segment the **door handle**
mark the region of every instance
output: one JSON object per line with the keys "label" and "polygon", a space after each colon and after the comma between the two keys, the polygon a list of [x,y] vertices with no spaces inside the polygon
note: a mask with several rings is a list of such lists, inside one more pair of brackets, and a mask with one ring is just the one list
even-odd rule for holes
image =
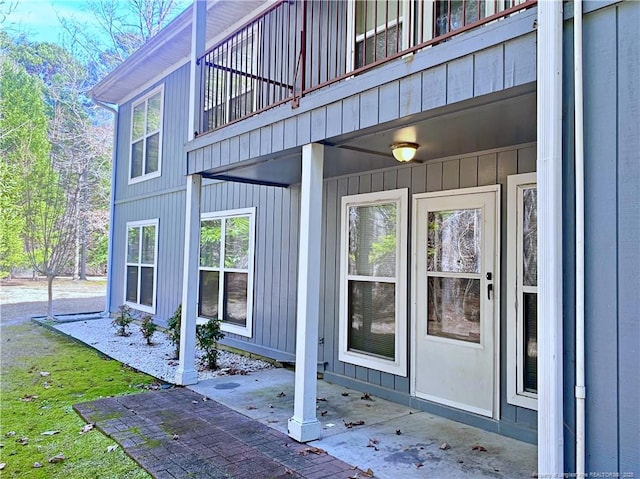
{"label": "door handle", "polygon": [[[491,298],[491,293],[493,289],[493,284],[491,283],[490,282],[487,286],[487,290],[488,300],[492,299]],[[492,274],[491,272],[487,272],[486,275],[486,279],[489,281],[493,280],[492,279]]]}

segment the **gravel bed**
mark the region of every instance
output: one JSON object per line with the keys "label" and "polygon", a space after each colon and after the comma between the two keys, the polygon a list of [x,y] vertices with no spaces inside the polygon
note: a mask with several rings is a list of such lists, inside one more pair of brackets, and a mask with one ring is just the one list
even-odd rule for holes
{"label": "gravel bed", "polygon": [[[161,331],[157,331],[152,338],[152,346],[147,345],[137,324],[133,322],[129,329],[132,335],[125,337],[117,336],[111,324],[111,318],[104,318],[56,324],[51,325],[56,329],[63,333],[72,337],[131,367],[174,385],[178,362],[174,356],[174,349],[165,334]],[[251,372],[274,367],[271,363],[222,350],[219,350],[218,361],[219,369],[214,371],[208,370],[201,365],[203,355],[202,351],[196,349],[196,365],[198,369],[198,379],[202,380],[225,375],[246,374]]]}

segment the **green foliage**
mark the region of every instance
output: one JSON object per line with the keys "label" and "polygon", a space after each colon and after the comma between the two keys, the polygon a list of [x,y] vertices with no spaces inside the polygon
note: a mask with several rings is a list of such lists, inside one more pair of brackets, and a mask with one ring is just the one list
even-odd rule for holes
{"label": "green foliage", "polygon": [[128,336],[131,334],[129,330],[129,325],[134,319],[132,315],[131,309],[126,305],[122,305],[119,307],[119,311],[116,316],[111,323],[113,327],[117,329],[116,335],[121,336]]}
{"label": "green foliage", "polygon": [[153,321],[151,315],[146,314],[142,316],[140,329],[143,336],[145,338],[148,345],[152,345],[151,339],[157,328],[156,324]]}
{"label": "green foliage", "polygon": [[178,358],[179,356],[180,338],[181,324],[182,310],[182,306],[180,303],[173,314],[169,319],[165,333],[170,341],[174,347],[175,351],[175,357]]}
{"label": "green foliage", "polygon": [[209,319],[208,323],[197,325],[196,328],[196,337],[198,345],[205,353],[204,361],[210,370],[215,370],[217,367],[217,359],[218,355],[217,346],[217,342],[225,336],[220,327],[220,319]]}
{"label": "green foliage", "polygon": [[[124,453],[121,447],[107,454],[107,447],[116,443],[95,429],[79,435],[85,423],[72,409],[72,405],[105,397],[142,392],[145,386],[154,383],[154,378],[122,366],[119,362],[109,359],[86,347],[32,323],[18,326],[3,326],[2,367],[1,381],[2,399],[0,403],[0,435],[3,445],[1,462],[7,463],[0,476],[6,478],[46,479],[51,478],[113,477],[132,479],[141,479],[151,477]],[[47,459],[61,453],[68,459],[59,464],[50,464]],[[27,445],[22,445],[15,440],[27,437]],[[60,433],[48,436],[40,433],[54,430]],[[42,468],[33,468],[35,462],[42,464]],[[39,372],[48,372],[49,376],[42,376]],[[12,430],[16,435],[6,437]]]}
{"label": "green foliage", "polygon": [[93,267],[102,270],[106,270],[108,255],[108,232],[95,231],[93,235],[92,247],[88,250],[88,264]]}

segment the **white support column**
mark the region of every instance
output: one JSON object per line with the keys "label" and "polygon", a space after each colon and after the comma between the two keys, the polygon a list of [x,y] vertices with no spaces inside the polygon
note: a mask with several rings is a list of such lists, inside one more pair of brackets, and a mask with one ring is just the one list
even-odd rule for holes
{"label": "white support column", "polygon": [[562,50],[563,2],[543,1],[538,3],[537,102],[537,124],[538,226],[538,357],[538,477],[561,477],[564,469],[563,414],[563,329],[562,198]]}
{"label": "white support column", "polygon": [[204,54],[206,43],[206,0],[194,0],[193,5],[192,24],[191,47],[190,72],[189,108],[188,127],[188,139],[194,139],[194,132],[200,128],[201,103],[200,99],[201,87],[201,77],[202,65],[197,64],[198,58]]}
{"label": "white support column", "polygon": [[288,432],[291,437],[300,442],[306,442],[320,438],[321,432],[321,425],[316,416],[317,369],[320,275],[320,259],[322,212],[322,198],[324,146],[319,144],[306,144],[302,150],[302,171],[300,213],[300,232],[298,278],[295,383],[294,414],[288,421]]}
{"label": "white support column", "polygon": [[179,364],[176,376],[176,383],[180,385],[197,384],[198,376],[195,366],[195,353],[197,306],[198,297],[197,290],[199,254],[200,224],[201,175],[188,175],[187,180],[185,226],[182,297],[182,311],[180,335],[180,347]]}

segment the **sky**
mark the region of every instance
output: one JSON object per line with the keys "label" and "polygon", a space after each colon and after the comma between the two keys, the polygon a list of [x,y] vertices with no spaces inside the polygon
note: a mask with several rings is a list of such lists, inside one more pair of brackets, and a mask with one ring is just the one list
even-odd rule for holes
{"label": "sky", "polygon": [[[47,42],[62,44],[63,30],[58,18],[74,19],[90,27],[96,23],[94,15],[86,11],[86,0],[0,0],[0,4],[8,4],[12,6],[12,11],[2,24],[2,28],[13,34],[20,32],[25,34],[30,41]],[[183,8],[188,5],[191,1],[183,0]],[[181,12],[180,7],[175,13]]]}
{"label": "sky", "polygon": [[60,43],[62,36],[62,29],[58,17],[68,18],[73,17],[79,21],[91,24],[95,21],[91,14],[83,11],[85,0],[16,0],[8,0],[15,5],[15,8],[1,26],[12,34],[18,31],[25,33],[28,39],[32,41]]}

